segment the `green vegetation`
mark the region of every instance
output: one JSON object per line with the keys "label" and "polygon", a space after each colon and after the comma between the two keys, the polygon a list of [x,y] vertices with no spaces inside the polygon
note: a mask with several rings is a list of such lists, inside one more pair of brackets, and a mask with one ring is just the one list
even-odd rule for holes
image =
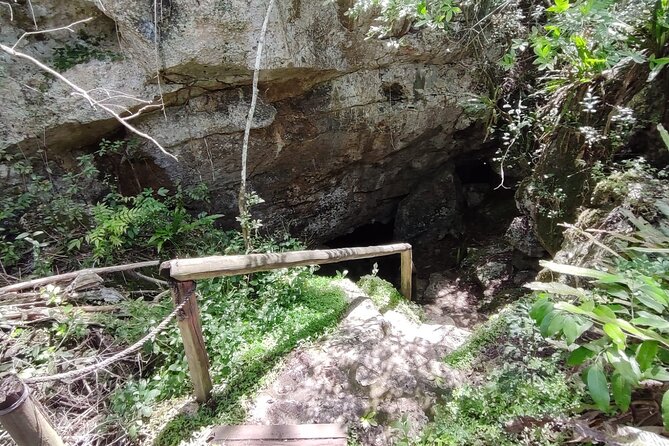
{"label": "green vegetation", "polygon": [[571,414],[580,407],[579,386],[561,365],[561,355],[555,351],[554,347],[544,341],[530,318],[525,316],[529,306],[525,303],[519,302],[506,308],[495,318],[478,329],[466,344],[446,357],[447,364],[464,369],[472,369],[470,383],[456,388],[445,403],[439,404],[435,409],[434,421],[429,424],[417,444],[426,445],[474,445],[561,444],[567,438],[556,425],[559,420]]}
{"label": "green vegetation", "polygon": [[131,142],[103,140],[95,153],[77,156],[77,172],[58,172],[57,166],[47,160],[43,151],[39,150],[34,158],[0,152],[0,157],[8,164],[15,183],[4,191],[0,204],[0,265],[4,271],[19,277],[49,275],[55,270],[72,269],[85,265],[120,263],[141,253],[153,258],[229,250],[236,250],[234,234],[216,230],[213,223],[221,216],[202,213],[195,216],[187,208],[208,203],[208,190],[204,184],[187,190],[177,184],[174,191],[146,189],[135,196],[124,196],[118,193],[115,180],[105,177],[100,185],[100,172],[94,163],[110,156],[131,157],[135,145]]}
{"label": "green vegetation", "polygon": [[[346,300],[343,291],[332,283],[331,279],[311,276],[309,269],[295,269],[288,271],[279,271],[255,276],[247,283],[241,277],[220,279],[204,282],[201,288],[203,298],[201,302],[204,335],[210,356],[212,377],[215,383],[223,384],[222,390],[214,391],[214,410],[203,406],[194,416],[180,415],[169,423],[156,442],[160,445],[173,445],[186,438],[199,427],[216,424],[243,423],[246,414],[243,405],[265,381],[265,375],[275,367],[283,356],[301,343],[315,339],[338,322],[346,307]],[[159,362],[163,365],[153,373],[150,384],[162,398],[184,392],[186,364],[180,353]],[[122,403],[115,408],[132,424],[142,419],[135,409],[137,403],[132,400],[134,383],[130,388],[118,393],[115,400]]]}
{"label": "green vegetation", "polygon": [[[563,339],[571,352],[567,362],[571,366],[584,366],[583,375],[589,394],[597,407],[604,412],[612,411],[610,393],[616,407],[623,412],[629,410],[633,391],[644,379],[669,380],[669,338],[666,334],[669,329],[668,315],[669,301],[669,255],[667,251],[669,244],[669,229],[665,226],[655,229],[647,221],[626,213],[638,231],[632,236],[619,236],[626,246],[611,265],[607,265],[606,271],[545,262],[544,266],[552,271],[592,280],[592,288],[576,288],[559,282],[531,284],[533,289],[542,291],[532,310],[532,316],[540,326],[543,335]],[[662,404],[666,426],[669,419],[669,404]],[[660,207],[669,219],[669,202]],[[669,391],[662,400],[669,402]],[[584,339],[584,332],[588,332],[592,335]]]}
{"label": "green vegetation", "polygon": [[412,302],[407,301],[392,284],[375,275],[365,275],[358,281],[358,285],[370,298],[380,312],[384,313],[391,310],[395,310],[405,315],[411,319],[417,322],[422,318],[422,312],[419,306]]}
{"label": "green vegetation", "polygon": [[492,347],[507,331],[509,327],[505,317],[498,315],[494,315],[487,321],[473,332],[463,345],[448,355],[445,359],[446,364],[457,369],[467,369],[473,366],[476,360],[480,357],[485,354],[486,349]]}
{"label": "green vegetation", "polygon": [[109,61],[116,61],[121,59],[121,55],[115,52],[101,48],[101,37],[88,35],[86,32],[80,31],[76,42],[72,44],[67,44],[54,50],[54,54],[52,62],[53,67],[60,72],[65,71],[79,64],[85,63],[92,60]]}

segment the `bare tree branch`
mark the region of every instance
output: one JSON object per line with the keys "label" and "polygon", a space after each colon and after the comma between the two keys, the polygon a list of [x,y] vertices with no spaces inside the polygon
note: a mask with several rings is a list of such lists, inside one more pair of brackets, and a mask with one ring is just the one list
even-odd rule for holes
{"label": "bare tree branch", "polygon": [[[252,87],[252,98],[246,122],[245,130],[242,149],[241,183],[238,201],[240,218],[244,218],[248,213],[248,206],[246,185],[247,169],[248,147],[251,127],[255,111],[258,93],[258,82],[262,52],[270,15],[274,0],[269,1],[258,41]],[[244,238],[247,250],[249,247],[249,240],[248,227],[245,228],[242,220],[242,234]]]}
{"label": "bare tree branch", "polygon": [[[164,154],[178,161],[176,156],[170,153],[154,138],[131,125],[128,121],[135,118],[148,109],[154,107],[164,107],[164,103],[157,104],[153,104],[149,101],[142,100],[123,93],[101,88],[97,88],[87,91],[77,85],[58,72],[28,54],[16,50],[16,46],[27,36],[65,30],[73,32],[72,26],[90,21],[93,18],[88,18],[73,23],[63,27],[41,31],[27,32],[22,35],[12,47],[0,43],[0,49],[11,56],[27,60],[42,70],[50,74],[66,84],[73,90],[73,95],[80,96],[88,101],[90,105],[94,108],[98,107],[110,114],[129,131],[151,142]],[[136,113],[124,117],[120,115],[123,113],[131,113],[128,109],[118,104],[114,104],[106,103],[113,97],[112,92],[118,97],[141,102],[148,105],[143,107]],[[97,99],[92,95],[97,92],[101,92],[105,93],[107,97],[102,99]],[[112,108],[113,106],[123,107],[123,112],[118,112]]]}
{"label": "bare tree branch", "polygon": [[13,10],[12,6],[9,2],[5,1],[0,1],[0,4],[4,4],[5,5],[9,8],[10,16],[10,21],[14,21]]}
{"label": "bare tree branch", "polygon": [[26,37],[31,35],[44,34],[49,33],[66,30],[74,33],[74,29],[72,27],[77,25],[91,21],[94,18],[91,17],[84,19],[72,23],[66,26],[40,31],[36,31],[26,32],[22,34],[12,47],[13,51],[21,41]]}

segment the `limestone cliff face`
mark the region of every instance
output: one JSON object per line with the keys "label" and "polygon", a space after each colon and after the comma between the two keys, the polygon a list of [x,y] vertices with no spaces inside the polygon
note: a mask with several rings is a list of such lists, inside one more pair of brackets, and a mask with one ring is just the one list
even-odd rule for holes
{"label": "limestone cliff face", "polygon": [[[453,157],[479,148],[483,126],[464,112],[461,104],[472,94],[480,93],[484,87],[471,68],[476,60],[438,31],[407,33],[400,42],[365,38],[372,18],[360,17],[354,20],[346,15],[350,0],[322,1],[279,0],[272,11],[260,75],[260,96],[252,130],[248,164],[250,186],[267,202],[254,212],[270,227],[288,227],[311,240],[325,240],[368,222],[393,220],[399,202],[422,182],[440,173]],[[244,122],[250,101],[250,86],[257,39],[267,3],[242,0],[162,0],[154,12],[154,1],[118,0],[40,0],[35,7],[39,28],[61,26],[86,17],[94,17],[78,33],[60,32],[41,38],[27,38],[18,47],[51,65],[59,63],[67,77],[87,89],[104,88],[151,100],[160,98],[156,74],[159,70],[166,107],[164,114],[157,110],[136,120],[134,124],[160,141],[179,161],[175,162],[142,140],[135,162],[119,165],[128,187],[207,183],[213,192],[213,207],[234,222]],[[125,137],[119,124],[69,92],[64,85],[41,74],[30,65],[2,56],[0,149],[31,151],[43,148],[67,170],[75,156],[96,146],[102,137]],[[34,28],[27,5],[16,5],[13,23],[6,14],[0,17],[4,44]],[[120,98],[119,102],[133,111],[143,105],[134,99]]]}

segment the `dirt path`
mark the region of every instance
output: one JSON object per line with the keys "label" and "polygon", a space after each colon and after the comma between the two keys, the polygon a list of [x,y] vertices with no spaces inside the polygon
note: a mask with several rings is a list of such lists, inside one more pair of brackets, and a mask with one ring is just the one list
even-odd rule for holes
{"label": "dirt path", "polygon": [[461,345],[470,332],[447,324],[431,324],[419,323],[396,311],[391,311],[381,314],[359,288],[349,281],[342,281],[341,285],[349,297],[352,306],[336,332],[314,346],[292,352],[274,381],[257,395],[253,403],[248,422],[256,424],[300,424],[342,422],[347,424],[362,445],[386,445],[398,432],[388,427],[395,421],[408,420],[409,436],[415,436],[428,419],[427,414],[439,397],[462,380],[460,372],[449,369],[442,361],[444,355]]}

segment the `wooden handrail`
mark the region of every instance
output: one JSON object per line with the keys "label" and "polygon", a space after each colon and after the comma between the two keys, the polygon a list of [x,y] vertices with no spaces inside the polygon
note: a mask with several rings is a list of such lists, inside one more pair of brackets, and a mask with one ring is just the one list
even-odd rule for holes
{"label": "wooden handrail", "polygon": [[386,245],[349,248],[241,255],[217,256],[189,259],[178,259],[162,262],[159,273],[170,281],[174,305],[184,305],[178,317],[178,324],[184,343],[184,348],[196,397],[199,402],[206,402],[210,397],[213,386],[209,371],[209,361],[205,346],[195,291],[195,280],[224,276],[228,276],[300,266],[325,264],[397,254],[401,254],[401,293],[411,301],[412,277],[412,246],[404,243]]}
{"label": "wooden handrail", "polygon": [[243,274],[299,266],[335,263],[344,261],[385,256],[411,251],[411,245],[404,243],[386,245],[320,250],[312,250],[272,253],[222,256],[217,256],[189,259],[179,259],[167,261],[161,264],[161,275],[170,277],[175,280],[180,281],[196,280],[224,276]]}

